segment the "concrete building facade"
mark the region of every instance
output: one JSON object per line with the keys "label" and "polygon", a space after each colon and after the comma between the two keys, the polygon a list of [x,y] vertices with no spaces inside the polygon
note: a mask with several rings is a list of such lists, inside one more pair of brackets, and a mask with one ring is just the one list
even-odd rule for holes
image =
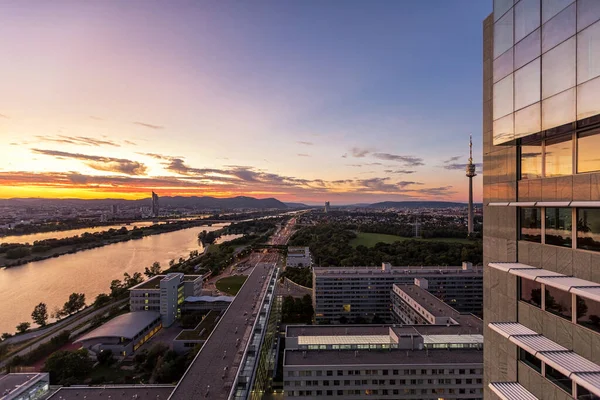
{"label": "concrete building facade", "polygon": [[457,323],[455,318],[460,315],[456,310],[434,296],[426,290],[416,285],[400,285],[394,284],[391,294],[392,312],[392,317],[394,322],[404,324],[424,324],[447,325],[453,325]]}
{"label": "concrete building facade", "polygon": [[483,149],[484,259],[485,399],[593,399],[600,395],[600,182],[600,36],[600,1],[592,0],[494,0],[494,12],[483,22]]}
{"label": "concrete building facade", "polygon": [[483,276],[481,267],[475,267],[468,263],[455,267],[440,266],[430,267],[393,267],[385,262],[381,267],[353,267],[313,268],[313,306],[315,310],[315,319],[317,323],[371,321],[376,316],[384,322],[392,322],[391,311],[391,293],[394,284],[418,284],[426,286],[427,290],[459,311],[480,315],[483,301]]}
{"label": "concrete building facade", "polygon": [[312,259],[309,247],[302,247],[288,246],[287,256],[286,261],[286,267],[303,268],[310,268],[312,265]]}

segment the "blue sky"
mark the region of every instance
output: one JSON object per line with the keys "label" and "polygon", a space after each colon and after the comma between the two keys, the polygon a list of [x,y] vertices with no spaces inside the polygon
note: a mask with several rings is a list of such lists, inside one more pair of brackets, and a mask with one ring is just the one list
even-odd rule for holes
{"label": "blue sky", "polygon": [[[473,135],[476,162],[481,162],[482,21],[492,10],[491,0],[413,1],[171,1],[102,1],[82,2],[74,1],[3,2],[0,11],[7,22],[0,26],[0,47],[9,55],[0,62],[0,74],[12,77],[0,102],[0,136],[13,146],[9,156],[0,161],[0,197],[50,196],[55,197],[145,197],[151,188],[162,194],[247,195],[297,201],[339,203],[411,199],[466,200],[467,187],[464,172],[469,132]],[[476,199],[481,199],[481,177],[476,178]]]}

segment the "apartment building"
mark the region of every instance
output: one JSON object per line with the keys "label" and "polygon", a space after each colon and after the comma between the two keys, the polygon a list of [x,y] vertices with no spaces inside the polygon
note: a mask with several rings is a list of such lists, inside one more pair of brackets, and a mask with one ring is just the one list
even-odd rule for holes
{"label": "apartment building", "polygon": [[483,298],[483,269],[464,262],[462,266],[394,267],[386,262],[380,267],[335,267],[327,268],[313,267],[313,306],[315,310],[315,319],[317,323],[345,322],[367,322],[377,318],[384,322],[392,322],[390,296],[394,284],[418,284],[440,299],[462,312],[481,314]]}
{"label": "apartment building", "polygon": [[286,267],[303,268],[310,268],[312,265],[312,258],[310,252],[309,247],[305,247],[289,246],[287,252]]}
{"label": "apartment building", "polygon": [[392,317],[395,323],[408,324],[421,324],[452,325],[457,324],[461,314],[457,311],[422,288],[416,285],[400,285],[394,284],[391,295],[392,311]]}
{"label": "apartment building", "polygon": [[600,0],[495,0],[493,13],[483,23],[483,62],[484,260],[485,398],[510,400],[533,399],[597,399],[600,395],[600,36]]}

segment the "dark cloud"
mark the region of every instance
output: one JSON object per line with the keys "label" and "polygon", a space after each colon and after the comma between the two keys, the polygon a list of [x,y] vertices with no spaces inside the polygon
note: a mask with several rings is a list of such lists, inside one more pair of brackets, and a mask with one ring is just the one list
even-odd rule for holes
{"label": "dark cloud", "polygon": [[137,146],[137,143],[134,142],[129,140],[124,140],[124,143],[127,144]]}
{"label": "dark cloud", "polygon": [[384,164],[377,162],[372,162],[374,163],[369,163],[365,165],[374,166],[380,166]]}
{"label": "dark cloud", "polygon": [[348,154],[346,153],[342,155],[341,158],[347,158]]}
{"label": "dark cloud", "polygon": [[136,154],[147,156],[153,158],[160,160],[171,160],[175,158],[176,157],[167,156],[155,153],[149,153],[137,152]]}
{"label": "dark cloud", "polygon": [[68,136],[64,135],[50,136],[45,136],[39,135],[35,137],[44,142],[52,142],[64,144],[80,145],[87,146],[92,146],[96,147],[104,145],[116,147],[120,147],[120,145],[114,141],[97,139],[89,137],[81,136]]}
{"label": "dark cloud", "polygon": [[357,158],[361,158],[367,156],[371,151],[370,149],[354,147],[350,150],[353,156]]}
{"label": "dark cloud", "polygon": [[314,143],[306,141],[297,141],[298,145],[299,144],[310,146],[314,145]]}
{"label": "dark cloud", "polygon": [[445,186],[441,187],[426,188],[415,190],[414,192],[424,195],[439,197],[444,196],[448,196],[456,193],[456,192],[452,190],[453,186]]}
{"label": "dark cloud", "polygon": [[410,181],[399,181],[401,182],[397,182],[396,184],[401,187],[405,187],[411,185],[423,185],[423,183],[422,182]]}
{"label": "dark cloud", "polygon": [[355,167],[363,167],[363,164],[346,164],[346,166]]}
{"label": "dark cloud", "polygon": [[309,154],[301,153],[297,153],[297,156],[302,157],[310,157],[310,156]]}
{"label": "dark cloud", "polygon": [[443,161],[444,164],[452,163],[457,161],[463,157],[461,156],[455,156],[453,157],[452,157],[447,160]]}
{"label": "dark cloud", "polygon": [[[466,163],[453,163],[449,164],[446,164],[442,166],[444,169],[451,170],[465,170],[467,165]],[[476,170],[481,170],[482,166],[482,163],[474,163],[475,167],[476,165]]]}
{"label": "dark cloud", "polygon": [[37,149],[31,149],[35,153],[55,157],[61,159],[75,159],[83,161],[88,166],[91,168],[102,171],[122,173],[129,175],[145,175],[147,168],[143,163],[130,160],[110,157],[97,156],[51,150]]}
{"label": "dark cloud", "polygon": [[132,123],[138,125],[152,129],[164,129],[164,126],[155,125],[147,123],[141,122],[134,122]]}
{"label": "dark cloud", "polygon": [[372,155],[376,158],[384,160],[394,161],[402,163],[406,166],[413,166],[411,167],[420,166],[424,165],[423,159],[419,157],[414,156],[410,156],[398,155],[387,153],[373,153]]}
{"label": "dark cloud", "polygon": [[396,170],[388,169],[383,171],[387,173],[400,174],[412,174],[417,172],[414,170]]}

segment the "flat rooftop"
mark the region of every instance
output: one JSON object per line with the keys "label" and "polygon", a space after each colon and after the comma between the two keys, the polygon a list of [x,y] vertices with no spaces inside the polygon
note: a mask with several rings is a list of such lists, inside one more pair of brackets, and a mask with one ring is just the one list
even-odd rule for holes
{"label": "flat rooftop", "polygon": [[0,376],[0,399],[4,398],[4,396],[9,394],[20,387],[27,384],[41,376],[48,374],[43,373],[10,373],[5,375]]}
{"label": "flat rooftop", "polygon": [[113,386],[77,387],[62,387],[51,395],[47,400],[81,400],[85,398],[87,400],[99,400],[116,399],[156,400],[167,399],[174,389],[173,385],[135,385],[131,386],[127,385],[120,386],[116,385]]}
{"label": "flat rooftop", "polygon": [[215,326],[220,315],[220,313],[211,310],[197,326],[193,329],[186,329],[181,332],[174,340],[206,340],[212,332]]}
{"label": "flat rooftop", "polygon": [[[130,290],[141,290],[160,289],[160,281],[167,276],[165,275],[157,275],[129,289]],[[202,278],[202,275],[184,275],[183,280],[185,282],[194,281],[199,278]]]}
{"label": "flat rooftop", "polygon": [[437,275],[441,275],[445,274],[449,275],[456,274],[467,276],[481,276],[483,273],[483,267],[479,266],[474,266],[470,269],[465,269],[461,266],[401,266],[403,267],[393,266],[388,270],[384,270],[379,266],[367,266],[363,267],[314,267],[313,272],[316,277],[327,277],[348,276],[348,275],[360,277],[365,276],[394,276],[407,275],[414,276]]}
{"label": "flat rooftop", "polygon": [[150,311],[138,311],[134,312],[131,312],[117,316],[95,329],[79,338],[75,341],[76,343],[92,339],[96,339],[110,337],[117,337],[132,340],[135,336],[149,325],[158,321],[161,317],[160,312]]}
{"label": "flat rooftop", "polygon": [[[226,399],[230,392],[242,359],[242,353],[251,335],[252,325],[254,321],[252,314],[253,310],[263,295],[267,287],[266,282],[272,272],[277,259],[273,254],[268,254],[263,257],[264,262],[259,262],[250,274],[239,292],[220,320],[210,336],[176,387],[170,398],[175,399],[181,399],[204,398],[208,387],[210,387],[209,399]],[[236,341],[240,337],[240,345],[236,348]],[[221,379],[225,370],[226,378]],[[237,327],[239,333],[235,332]],[[260,311],[257,306],[256,311]]]}
{"label": "flat rooftop", "polygon": [[453,308],[424,289],[416,285],[402,285],[394,284],[394,287],[396,287],[405,293],[405,294],[416,302],[429,313],[436,317],[448,317],[452,318],[460,316],[460,313]]}
{"label": "flat rooftop", "polygon": [[483,364],[483,351],[475,349],[433,350],[409,350],[401,349],[395,350],[383,349],[381,350],[341,350],[329,351],[307,350],[285,350],[284,357],[284,366],[330,366],[359,365],[363,367],[367,365],[418,365],[435,364],[439,365],[446,364]]}

